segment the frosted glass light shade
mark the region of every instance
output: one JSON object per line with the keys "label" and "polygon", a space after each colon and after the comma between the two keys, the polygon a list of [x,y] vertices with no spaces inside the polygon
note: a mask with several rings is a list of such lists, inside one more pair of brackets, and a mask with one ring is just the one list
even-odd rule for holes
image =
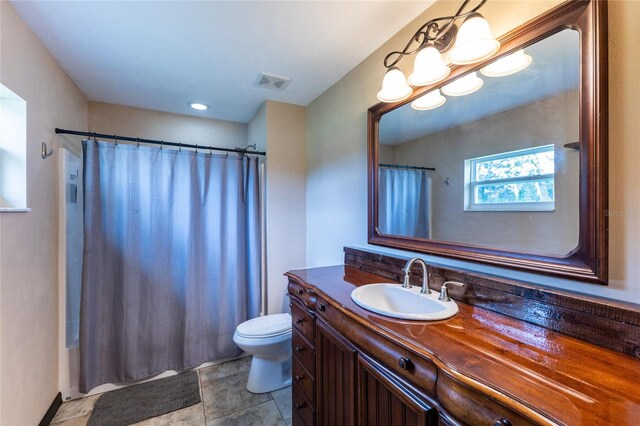
{"label": "frosted glass light shade", "polygon": [[429,110],[437,108],[441,106],[446,102],[446,97],[442,96],[439,89],[437,89],[422,96],[411,103],[411,107],[416,110]]}
{"label": "frosted glass light shade", "polygon": [[514,53],[498,60],[488,65],[481,70],[481,72],[484,76],[491,77],[501,77],[511,75],[523,70],[529,66],[532,61],[532,57],[524,52],[524,50],[520,49]]}
{"label": "frosted glass light shade", "polygon": [[500,48],[500,44],[493,36],[488,22],[479,14],[472,15],[463,22],[457,35],[455,44],[448,57],[452,63],[461,65],[470,64],[481,61],[488,58],[497,52]]}
{"label": "frosted glass light shade", "polygon": [[450,72],[450,68],[443,63],[440,53],[433,45],[426,45],[417,53],[414,63],[414,71],[409,77],[409,84],[416,86],[422,86],[434,84],[442,80],[448,76]]}
{"label": "frosted glass light shade", "polygon": [[391,67],[386,73],[383,79],[382,89],[378,92],[377,97],[379,101],[388,103],[401,101],[407,98],[412,94],[412,90],[408,85],[405,76],[399,68],[395,67]]}
{"label": "frosted glass light shade", "polygon": [[482,79],[478,77],[476,72],[473,72],[465,76],[454,81],[453,82],[442,87],[442,91],[445,95],[452,96],[462,96],[470,94],[475,92],[483,86],[484,82]]}

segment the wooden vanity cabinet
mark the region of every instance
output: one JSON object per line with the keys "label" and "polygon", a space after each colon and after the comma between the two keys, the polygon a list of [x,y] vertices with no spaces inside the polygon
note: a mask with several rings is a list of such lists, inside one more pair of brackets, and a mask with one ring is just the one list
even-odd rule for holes
{"label": "wooden vanity cabinet", "polygon": [[438,412],[424,400],[410,390],[406,383],[381,364],[361,353],[358,357],[357,363],[358,383],[358,425],[410,425],[423,426],[438,425]]}
{"label": "wooden vanity cabinet", "polygon": [[[299,286],[293,287],[293,294],[290,287],[293,328],[292,344],[293,358],[292,370],[293,378],[292,397],[294,425],[323,425],[340,426],[363,425],[398,426],[403,425],[430,426],[439,424],[437,410],[419,392],[415,392],[415,387],[382,363],[355,346],[354,342],[327,322],[328,304],[322,300],[315,303],[314,310],[305,305],[312,299],[301,299],[306,294],[297,292]],[[413,365],[406,364],[407,370],[413,370]],[[369,338],[365,333],[361,337]]]}
{"label": "wooden vanity cabinet", "polygon": [[316,419],[318,425],[350,426],[356,424],[356,389],[357,385],[356,370],[357,353],[355,347],[331,327],[319,319],[317,325],[317,346],[316,361],[318,374],[316,384],[318,399],[318,405]]}
{"label": "wooden vanity cabinet", "polygon": [[386,278],[349,266],[338,265],[288,272],[293,321],[293,385],[294,425],[360,425],[530,426],[535,425],[554,426],[637,425],[640,417],[640,360],[529,323],[464,303],[459,303],[459,311],[453,319],[431,323],[397,320],[362,309],[349,297],[357,286],[381,282]]}
{"label": "wooden vanity cabinet", "polygon": [[[310,300],[291,297],[290,303],[292,318],[292,354],[292,416],[294,425],[310,425],[315,424],[316,390],[316,350],[315,346],[316,334],[315,316],[306,304],[311,304]],[[301,287],[289,285],[289,292],[298,296],[302,295]]]}

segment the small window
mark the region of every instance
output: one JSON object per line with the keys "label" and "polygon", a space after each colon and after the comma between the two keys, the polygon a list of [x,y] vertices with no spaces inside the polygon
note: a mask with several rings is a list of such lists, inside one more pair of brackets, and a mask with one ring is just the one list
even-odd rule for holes
{"label": "small window", "polygon": [[553,211],[555,207],[554,162],[554,144],[539,147],[509,152],[488,156],[465,160],[465,210],[470,211]]}
{"label": "small window", "polygon": [[26,204],[26,102],[0,83],[0,211],[28,211]]}

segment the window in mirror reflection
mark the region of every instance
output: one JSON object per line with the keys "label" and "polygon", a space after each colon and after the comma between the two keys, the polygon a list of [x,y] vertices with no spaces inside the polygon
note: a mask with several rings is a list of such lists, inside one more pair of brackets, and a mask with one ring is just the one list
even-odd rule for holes
{"label": "window in mirror reflection", "polygon": [[545,146],[503,153],[465,160],[465,210],[476,211],[553,211],[555,206],[554,163],[554,145]]}

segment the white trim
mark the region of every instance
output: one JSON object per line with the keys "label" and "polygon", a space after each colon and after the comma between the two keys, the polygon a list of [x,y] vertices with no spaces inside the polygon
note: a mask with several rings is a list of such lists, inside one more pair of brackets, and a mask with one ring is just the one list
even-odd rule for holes
{"label": "white trim", "polygon": [[32,209],[27,207],[23,208],[17,208],[5,207],[1,207],[0,209],[0,213],[15,213],[30,212],[33,210]]}

